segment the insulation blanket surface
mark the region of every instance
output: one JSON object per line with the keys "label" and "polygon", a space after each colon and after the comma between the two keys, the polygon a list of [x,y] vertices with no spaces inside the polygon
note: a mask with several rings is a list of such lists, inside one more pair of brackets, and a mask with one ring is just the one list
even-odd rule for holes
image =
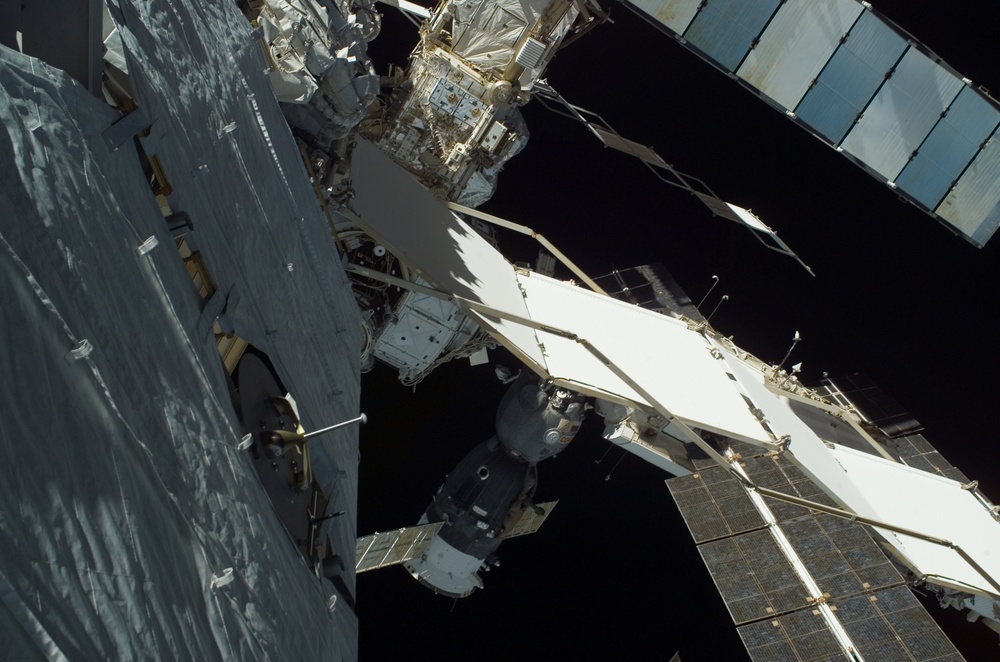
{"label": "insulation blanket surface", "polygon": [[[107,130],[122,117],[62,73],[24,56],[0,47],[0,372],[0,447],[5,457],[0,494],[0,636],[3,659],[356,659],[357,619],[345,603],[328,610],[333,585],[316,579],[274,514],[247,457],[235,449],[241,435],[209,324],[142,172],[131,136],[115,144]],[[353,299],[293,141],[267,86],[257,48],[235,7],[156,2],[114,7],[140,106],[154,127],[145,147],[159,155],[175,191],[169,203],[192,218],[199,248],[230,305],[226,310],[239,334],[269,352],[284,383],[296,395],[306,427],[351,417],[357,411],[359,326]],[[357,431],[349,429],[312,452],[334,510],[356,510]],[[354,518],[335,518],[329,525],[334,547],[354,550]],[[211,580],[232,568],[232,582],[214,589]],[[152,236],[159,244],[143,255],[136,249]]]}

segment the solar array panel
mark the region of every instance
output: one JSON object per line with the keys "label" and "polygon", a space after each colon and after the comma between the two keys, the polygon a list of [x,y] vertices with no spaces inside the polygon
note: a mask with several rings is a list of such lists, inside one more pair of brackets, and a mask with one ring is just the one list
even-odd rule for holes
{"label": "solar array panel", "polygon": [[[899,586],[832,602],[830,606],[852,642],[855,650],[865,660],[888,660],[904,662],[958,662],[964,659],[941,632],[937,625],[905,586]],[[771,619],[760,620],[737,629],[753,661],[802,661],[842,659],[847,656],[817,609],[806,608]]]}
{"label": "solar array panel", "polygon": [[739,627],[736,629],[753,661],[826,661],[844,658],[843,649],[817,609],[802,609],[776,618],[763,620]]}
{"label": "solar array panel", "polygon": [[805,608],[810,605],[808,590],[796,575],[790,563],[780,551],[774,538],[769,530],[764,529],[714,541],[700,545],[698,549],[724,600],[735,623],[739,625]]}
{"label": "solar array panel", "polygon": [[444,522],[435,522],[391,531],[372,534],[358,538],[356,548],[356,572],[362,572],[404,562],[422,553],[430,541],[442,526]]}
{"label": "solar array panel", "polygon": [[[772,457],[760,454],[743,459],[745,469],[757,485],[786,493],[826,505],[835,505],[832,499],[821,490],[796,467],[783,456]],[[766,503],[778,522],[788,521],[796,518],[808,516],[812,512],[803,507],[774,499],[765,498]]]}
{"label": "solar array panel", "polygon": [[996,140],[1000,119],[1000,105],[947,66],[927,48],[856,0],[755,0],[627,0],[630,5],[678,41],[736,79],[779,110],[883,182],[978,246],[984,245],[1000,224],[1000,140]]}
{"label": "solar array panel", "polygon": [[[644,162],[660,180],[670,185],[685,189],[698,198],[713,214],[740,224],[749,229],[760,242],[770,249],[795,258],[810,274],[815,275],[811,270],[774,231],[748,209],[726,202],[717,196],[706,183],[696,177],[682,173],[664,161],[652,148],[622,137],[600,116],[570,103],[546,83],[542,82],[535,87],[536,98],[544,105],[555,112],[576,119],[585,125],[605,146],[633,156]],[[546,99],[562,104],[564,111],[546,103]]]}
{"label": "solar array panel", "polygon": [[962,657],[908,588],[903,585],[877,591],[869,595],[862,595],[833,602],[839,619],[865,659],[880,660],[961,661]]}
{"label": "solar array panel", "polygon": [[885,392],[864,374],[855,374],[826,381],[819,390],[820,394],[842,404],[855,406],[865,418],[891,439],[890,448],[906,465],[964,483],[969,483],[969,478],[944,458],[921,433],[923,426],[893,398]]}
{"label": "solar array panel", "polygon": [[[872,660],[962,660],[961,655],[910,592],[901,574],[861,524],[763,496],[773,523],[760,512],[741,481],[723,467],[707,465],[692,473],[666,482],[753,661],[789,660],[793,661],[849,659],[849,649]],[[754,484],[828,505],[835,505],[824,493],[785,457],[745,444],[739,444],[739,466]]]}
{"label": "solar array panel", "polygon": [[863,373],[856,373],[843,377],[839,377],[834,380],[828,379],[817,389],[820,395],[846,407],[854,406],[862,413],[864,417],[889,437],[894,438],[904,435],[920,432],[924,428],[901,404],[885,392]]}
{"label": "solar array panel", "polygon": [[763,528],[766,524],[737,479],[722,468],[715,466],[694,474],[671,479],[668,483],[671,493],[687,524],[696,543],[701,543]]}
{"label": "solar array panel", "polygon": [[625,138],[614,132],[594,122],[587,122],[588,126],[595,132],[605,145],[612,148],[634,156],[651,165],[666,169],[671,168],[652,148]]}
{"label": "solar array panel", "polygon": [[922,434],[911,434],[893,440],[895,448],[902,460],[909,466],[932,473],[936,473],[950,479],[964,483],[968,483],[969,479],[963,472],[952,465],[926,440]]}
{"label": "solar array panel", "polygon": [[784,522],[780,525],[796,553],[823,592],[824,600],[835,599],[902,584],[904,579],[860,524],[834,516],[816,513],[796,520]]}

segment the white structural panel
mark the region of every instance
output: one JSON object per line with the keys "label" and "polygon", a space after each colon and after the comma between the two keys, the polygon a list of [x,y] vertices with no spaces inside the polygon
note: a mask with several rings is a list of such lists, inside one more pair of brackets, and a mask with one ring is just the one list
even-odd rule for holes
{"label": "white structural panel", "polygon": [[[790,436],[787,452],[790,459],[838,503],[857,514],[954,542],[959,545],[994,577],[1000,578],[1000,553],[990,553],[1000,549],[1000,523],[993,519],[988,509],[970,492],[962,489],[958,482],[842,446],[824,443],[789,407],[789,401],[768,389],[761,374],[719,345],[726,361],[754,404],[764,413],[767,423],[776,436]],[[880,533],[917,572],[934,577],[935,581],[970,587],[995,594],[998,590],[955,551],[941,545],[879,529]]]}
{"label": "white structural panel", "polygon": [[464,318],[452,303],[421,293],[411,293],[402,309],[398,311],[394,322],[387,324],[375,347],[375,356],[400,370],[409,371],[419,371],[425,369],[438,358],[459,329]]}
{"label": "white structural panel", "polygon": [[[873,508],[871,516],[889,523],[953,542],[973,558],[997,581],[1000,576],[1000,524],[993,518],[989,509],[970,491],[965,489],[956,481],[844,447],[836,446],[831,452],[837,463],[847,471]],[[996,595],[1000,588],[994,586],[953,549],[914,537],[880,530],[883,536],[906,558],[933,582],[973,587]]]}
{"label": "white structural panel", "polygon": [[891,181],[898,175],[961,90],[963,82],[948,70],[942,68],[917,49],[910,48],[899,63],[893,74],[873,99],[863,115],[841,144],[843,150],[862,161],[872,170]]}
{"label": "white structural panel", "polygon": [[824,2],[812,0],[790,0],[785,3],[765,29],[757,45],[748,52],[737,73],[742,79],[787,110],[794,109],[832,55],[864,8],[854,0],[835,0]]}
{"label": "white structural panel", "polygon": [[722,344],[715,343],[734,377],[743,388],[754,405],[762,412],[769,427],[776,437],[788,436],[791,440],[788,449],[796,464],[834,499],[842,505],[868,512],[870,508],[846,471],[832,460],[830,450],[806,422],[799,418],[789,406],[787,401],[766,388],[764,375],[740,359]]}
{"label": "white structural panel", "polygon": [[725,203],[726,205],[738,219],[748,226],[757,231],[773,235],[773,231],[756,216],[751,211],[730,203]]}
{"label": "white structural panel", "polygon": [[[748,440],[769,441],[770,437],[752,414],[738,387],[706,337],[674,319],[561,281],[532,273],[517,275],[532,321],[572,332],[594,346],[641,388],[676,416],[695,426]],[[545,348],[549,373],[554,378],[584,392],[611,394],[619,398],[642,404],[645,399],[596,358],[581,342],[539,330],[538,336]]]}

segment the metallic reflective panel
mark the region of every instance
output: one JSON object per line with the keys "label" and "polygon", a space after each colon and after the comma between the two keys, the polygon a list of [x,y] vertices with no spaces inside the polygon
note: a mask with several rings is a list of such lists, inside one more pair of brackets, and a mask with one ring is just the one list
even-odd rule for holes
{"label": "metallic reflective panel", "polygon": [[936,208],[948,191],[980,149],[985,140],[994,133],[1000,120],[1000,111],[989,103],[971,87],[965,86],[947,111],[927,137],[916,155],[906,166],[896,181],[897,186],[930,210]]}
{"label": "metallic reflective panel", "polygon": [[749,53],[737,73],[742,78],[784,109],[794,109],[836,49],[864,8],[853,0],[839,0],[818,3],[811,0],[790,0],[785,2],[763,32],[759,42]]}
{"label": "metallic reflective panel", "polygon": [[942,114],[950,106],[963,85],[961,80],[912,46],[904,55],[893,74],[878,92],[841,145],[845,151],[861,161],[866,167],[890,181],[894,181],[913,153],[917,151]]}
{"label": "metallic reflective panel", "polygon": [[935,212],[975,244],[981,246],[986,243],[1000,224],[1000,140],[994,135],[958,180],[957,184],[948,194]]}
{"label": "metallic reflective panel", "polygon": [[757,0],[751,3],[740,0],[714,0],[707,3],[695,18],[683,36],[692,45],[728,71],[735,71],[742,61],[773,15],[779,4],[779,0]]}
{"label": "metallic reflective panel", "polygon": [[908,46],[903,38],[869,12],[864,12],[850,31],[846,40],[834,54],[818,77],[815,84],[802,100],[795,111],[800,120],[834,144],[839,144],[858,117],[866,107]]}
{"label": "metallic reflective panel", "polygon": [[697,12],[702,0],[630,0],[631,4],[642,11],[650,17],[659,22],[676,34],[683,34],[690,24]]}

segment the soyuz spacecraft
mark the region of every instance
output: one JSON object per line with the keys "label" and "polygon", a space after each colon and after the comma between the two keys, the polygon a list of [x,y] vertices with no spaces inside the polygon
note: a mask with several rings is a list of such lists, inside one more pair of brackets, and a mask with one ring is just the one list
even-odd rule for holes
{"label": "soyuz spacecraft", "polygon": [[[483,585],[479,572],[499,563],[496,553],[503,539],[536,531],[556,503],[534,504],[533,497],[538,480],[537,466],[540,461],[556,455],[572,441],[582,422],[586,406],[581,395],[541,383],[534,375],[523,373],[514,378],[497,411],[495,436],[473,448],[450,473],[421,519],[421,523],[440,522],[444,524],[420,552],[405,562],[406,569],[421,583],[439,593],[462,598]],[[369,550],[365,549],[358,561],[363,565]]]}

